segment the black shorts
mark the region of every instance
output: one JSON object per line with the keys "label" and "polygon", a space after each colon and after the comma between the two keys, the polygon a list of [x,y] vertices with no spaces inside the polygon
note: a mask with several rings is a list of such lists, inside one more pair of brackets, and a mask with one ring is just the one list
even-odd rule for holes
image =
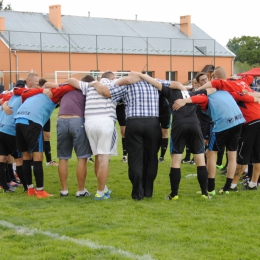
{"label": "black shorts", "polygon": [[170,111],[169,106],[162,106],[164,107],[159,107],[159,120],[161,127],[161,128],[165,129],[169,129],[170,125],[171,114]]}
{"label": "black shorts", "polygon": [[220,132],[212,132],[208,146],[208,149],[211,151],[221,151],[221,150],[224,146],[229,151],[237,151],[238,146],[243,124],[239,124],[241,125],[238,125]]}
{"label": "black shorts", "polygon": [[50,132],[51,126],[50,118],[43,127],[43,131],[46,132]]}
{"label": "black shorts", "polygon": [[124,104],[118,104],[116,107],[116,113],[118,122],[120,126],[126,126],[125,106]]}
{"label": "black shorts", "polygon": [[21,157],[21,154],[18,154],[17,150],[16,149],[16,137],[2,132],[0,132],[0,155],[2,155],[6,156],[10,154],[11,155],[16,159]]}
{"label": "black shorts", "polygon": [[17,150],[20,152],[30,152],[28,153],[37,152],[43,152],[44,150],[43,143],[44,145],[43,138],[42,126],[31,121],[30,120],[28,125],[26,124],[17,123],[16,126],[16,138]]}
{"label": "black shorts", "polygon": [[242,165],[246,165],[250,163],[250,158],[252,154],[252,162],[255,163],[260,163],[260,148],[259,150],[260,144],[260,121],[254,121],[243,125],[241,135],[239,142],[239,145],[237,155],[237,164]]}
{"label": "black shorts", "polygon": [[194,154],[200,154],[205,152],[204,145],[204,141],[201,129],[200,123],[182,123],[174,122],[171,130],[171,134],[170,149],[171,154],[182,154],[184,150],[186,143],[188,143],[189,144],[190,152]]}

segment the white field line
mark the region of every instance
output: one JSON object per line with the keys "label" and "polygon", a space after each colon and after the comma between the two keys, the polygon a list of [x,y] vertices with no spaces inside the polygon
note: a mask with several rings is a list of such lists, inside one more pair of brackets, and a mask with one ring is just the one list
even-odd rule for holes
{"label": "white field line", "polygon": [[36,229],[31,229],[21,226],[17,226],[11,223],[4,221],[0,220],[0,225],[6,228],[7,228],[15,230],[18,234],[26,235],[30,235],[39,234],[47,236],[53,239],[57,239],[58,240],[71,242],[82,246],[86,246],[91,249],[93,250],[98,249],[108,250],[109,251],[113,254],[115,254],[132,259],[141,260],[156,260],[149,255],[145,255],[141,256],[119,249],[114,248],[116,247],[110,246],[106,246],[100,245],[89,240],[81,239],[75,239],[70,237],[57,234],[47,231],[43,231]]}

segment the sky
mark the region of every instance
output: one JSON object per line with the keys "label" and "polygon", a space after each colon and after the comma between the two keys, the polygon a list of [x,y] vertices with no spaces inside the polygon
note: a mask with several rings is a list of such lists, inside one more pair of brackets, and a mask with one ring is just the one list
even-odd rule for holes
{"label": "sky", "polygon": [[180,16],[191,15],[191,22],[195,24],[212,38],[225,47],[229,40],[235,37],[248,36],[256,36],[260,37],[260,28],[259,30],[260,20],[259,9],[257,8],[255,0],[240,1],[228,0],[209,1],[199,0],[182,0],[178,1],[172,0],[132,0],[128,1],[124,0],[94,0],[90,1],[82,0],[75,0],[71,1],[65,0],[4,0],[2,5],[6,6],[9,2],[14,11],[36,12],[43,13],[49,13],[49,6],[58,4],[61,5],[61,11],[62,15],[88,16],[89,11],[91,17],[133,20],[137,19],[144,21],[154,21],[174,23],[179,23]]}

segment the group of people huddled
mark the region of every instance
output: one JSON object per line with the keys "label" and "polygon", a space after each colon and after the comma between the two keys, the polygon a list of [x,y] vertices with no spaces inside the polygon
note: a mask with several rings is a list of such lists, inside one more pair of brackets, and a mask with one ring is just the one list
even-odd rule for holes
{"label": "group of people huddled", "polygon": [[[29,73],[25,81],[18,81],[13,91],[1,95],[0,126],[0,184],[4,192],[15,192],[7,177],[6,162],[11,155],[16,161],[16,172],[27,195],[42,198],[53,196],[44,189],[43,157],[44,149],[48,149],[50,155],[50,146],[43,136],[43,131],[55,108],[59,106],[57,125],[57,153],[59,164],[54,163],[49,157],[49,165],[57,166],[61,185],[60,197],[65,197],[69,194],[67,181],[68,177],[68,163],[74,149],[77,158],[76,173],[78,189],[75,197],[84,197],[92,195],[85,187],[88,158],[94,155],[94,169],[97,180],[97,189],[93,200],[102,200],[111,198],[112,190],[107,187],[109,172],[109,159],[111,155],[117,155],[117,147],[118,137],[115,124],[118,119],[122,137],[123,157],[122,161],[128,163],[128,173],[132,186],[131,197],[136,201],[152,197],[154,184],[158,169],[158,163],[164,162],[164,157],[168,144],[168,128],[172,119],[170,145],[171,162],[169,175],[171,192],[165,199],[177,201],[181,174],[182,155],[185,145],[194,156],[201,197],[206,200],[215,195],[216,157],[218,151],[226,149],[228,157],[228,164],[225,184],[218,192],[225,195],[232,191],[237,191],[237,184],[248,163],[253,162],[253,172],[251,180],[246,185],[246,189],[257,189],[260,167],[260,137],[258,133],[260,125],[260,95],[249,88],[253,80],[253,76],[245,76],[241,78],[227,78],[225,70],[220,66],[214,69],[214,80],[209,81],[206,73],[198,73],[193,82],[193,88],[190,92],[180,82],[156,79],[138,72],[130,72],[128,76],[117,79],[111,71],[103,73],[101,80],[97,81],[89,74],[80,79],[70,78],[62,84],[39,80],[38,74]],[[32,170],[36,179],[33,185]],[[39,81],[44,83],[40,87]]]}

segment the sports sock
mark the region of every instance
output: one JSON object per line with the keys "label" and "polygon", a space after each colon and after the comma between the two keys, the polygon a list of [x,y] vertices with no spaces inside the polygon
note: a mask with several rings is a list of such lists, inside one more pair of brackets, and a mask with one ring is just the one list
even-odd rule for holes
{"label": "sports sock", "polygon": [[20,166],[16,166],[16,171],[21,183],[22,183],[22,184],[25,190],[26,188],[27,190],[27,184],[24,176],[23,173],[22,165]]}
{"label": "sports sock", "polygon": [[102,198],[104,195],[104,191],[101,191],[97,190],[97,194],[101,196]]}
{"label": "sports sock", "polygon": [[9,186],[7,184],[5,170],[5,164],[4,162],[0,162],[0,185],[4,188],[2,189],[7,189],[5,190],[9,189]]}
{"label": "sports sock", "polygon": [[42,161],[34,161],[34,173],[36,184],[36,186],[37,188],[45,186],[43,184],[44,181],[43,178],[43,170]]}
{"label": "sports sock", "polygon": [[126,142],[125,138],[122,138],[122,144],[123,152],[123,156],[126,156],[127,155]]}
{"label": "sports sock", "polygon": [[236,184],[232,184],[232,182],[230,188],[233,189],[238,185]]}
{"label": "sports sock", "polygon": [[178,195],[179,184],[181,179],[181,169],[179,168],[170,168],[170,172],[169,176],[170,178],[171,192],[170,196],[173,197],[177,195]]}
{"label": "sports sock", "polygon": [[206,167],[207,166],[198,166],[197,169],[197,175],[198,181],[200,185],[202,195],[204,195],[208,196],[207,188],[208,184],[208,173]]}
{"label": "sports sock", "polygon": [[223,188],[224,191],[229,191],[230,189],[230,188],[233,178],[226,178],[226,182]]}
{"label": "sports sock", "polygon": [[51,152],[51,150],[50,141],[44,141],[44,149],[46,158],[46,162],[48,162],[52,161]]}
{"label": "sports sock", "polygon": [[15,178],[13,168],[13,164],[11,163],[12,164],[8,164],[8,172],[11,180],[15,180]]}
{"label": "sports sock", "polygon": [[208,178],[208,191],[210,192],[214,190],[215,188],[215,178]]}
{"label": "sports sock", "polygon": [[252,188],[258,185],[257,184],[257,183],[250,181],[248,185],[248,186]]}
{"label": "sports sock", "polygon": [[28,186],[32,184],[32,175],[31,164],[31,160],[23,160],[23,163],[22,168],[24,177]]}
{"label": "sports sock", "polygon": [[161,153],[160,157],[164,158],[164,156],[166,152],[168,145],[168,138],[162,138],[161,141]]}

